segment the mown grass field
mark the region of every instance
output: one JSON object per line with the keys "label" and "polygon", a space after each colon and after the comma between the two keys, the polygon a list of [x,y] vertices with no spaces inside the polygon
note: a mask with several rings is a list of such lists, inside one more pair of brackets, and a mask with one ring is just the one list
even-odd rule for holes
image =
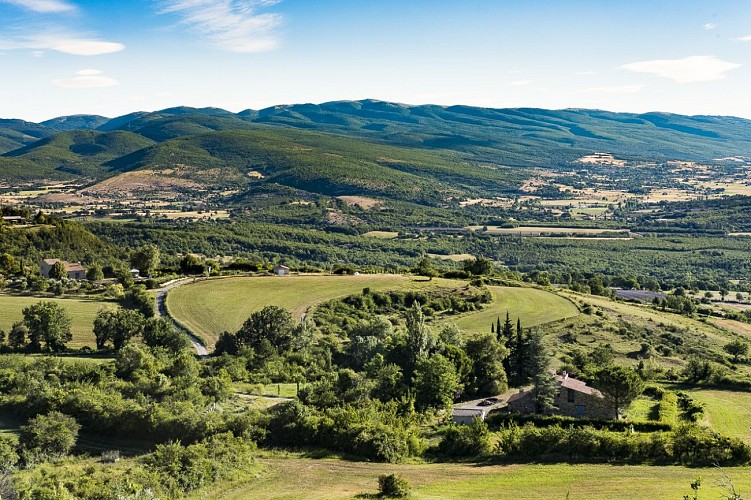
{"label": "mown grass field", "polygon": [[499,315],[504,321],[507,310],[515,327],[517,318],[519,318],[523,327],[527,328],[575,316],[579,314],[577,307],[570,301],[553,293],[533,288],[503,287],[489,287],[494,297],[493,302],[481,311],[468,314],[456,320],[457,326],[464,331],[490,333],[491,324],[495,323]]}
{"label": "mown grass field", "polygon": [[73,340],[67,346],[74,348],[85,346],[95,347],[95,340],[93,332],[93,322],[97,312],[104,307],[114,308],[118,307],[115,303],[102,301],[83,299],[64,299],[29,297],[23,297],[0,295],[0,329],[8,332],[14,323],[23,319],[22,309],[43,300],[57,303],[67,311],[72,319]]}
{"label": "mown grass field", "polygon": [[693,388],[689,389],[679,388],[684,392],[705,405],[705,423],[717,431],[727,435],[740,438],[751,444],[751,392],[745,392],[704,388]]}
{"label": "mown grass field", "polygon": [[[723,470],[712,468],[548,464],[502,465],[455,464],[406,464],[396,465],[353,462],[331,459],[277,458],[262,458],[257,461],[263,470],[244,483],[227,484],[190,498],[251,500],[258,499],[332,499],[377,498],[377,476],[386,473],[402,474],[413,485],[411,498],[418,499],[546,499],[666,499],[676,500],[691,492],[690,484],[698,475],[703,479],[699,498],[720,498],[722,490],[718,485],[723,475]],[[751,467],[725,469],[738,490],[746,495],[751,489]]]}
{"label": "mown grass field", "polygon": [[223,331],[236,332],[251,313],[269,305],[275,305],[290,310],[295,317],[300,317],[312,307],[325,301],[361,292],[363,288],[368,287],[375,291],[397,289],[425,289],[462,286],[463,282],[454,280],[415,278],[404,275],[381,275],[333,276],[239,277],[201,281],[178,287],[170,291],[167,297],[167,306],[170,314],[197,335],[202,337],[211,348]]}

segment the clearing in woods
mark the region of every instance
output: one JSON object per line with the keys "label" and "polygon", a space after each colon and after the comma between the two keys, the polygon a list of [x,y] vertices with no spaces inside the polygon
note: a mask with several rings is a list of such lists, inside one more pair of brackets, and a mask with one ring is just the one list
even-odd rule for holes
{"label": "clearing in woods", "polygon": [[95,341],[93,330],[93,322],[97,312],[103,307],[118,308],[117,303],[85,299],[65,299],[0,295],[0,329],[6,332],[10,331],[13,324],[23,319],[22,309],[42,301],[52,301],[64,308],[72,318],[72,327],[73,339],[67,345],[73,348],[86,346],[95,347]]}

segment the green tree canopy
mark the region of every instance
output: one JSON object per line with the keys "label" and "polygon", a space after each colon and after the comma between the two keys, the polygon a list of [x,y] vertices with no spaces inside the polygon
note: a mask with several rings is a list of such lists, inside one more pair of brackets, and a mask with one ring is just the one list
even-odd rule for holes
{"label": "green tree canopy", "polygon": [[143,275],[151,275],[159,265],[160,261],[160,252],[158,247],[152,244],[148,244],[139,248],[132,253],[130,257],[130,262],[133,267],[138,269]]}
{"label": "green tree canopy", "polygon": [[613,418],[618,419],[622,410],[626,409],[631,402],[642,393],[644,386],[643,382],[636,372],[631,369],[615,365],[610,365],[600,369],[595,375],[594,386],[602,392],[606,400],[613,412]]}
{"label": "green tree canopy", "polygon": [[454,366],[450,361],[440,354],[436,354],[428,358],[418,360],[415,370],[414,384],[415,396],[415,405],[418,410],[437,409],[449,409],[460,387]]}
{"label": "green tree canopy", "polygon": [[28,327],[29,342],[31,349],[38,351],[42,349],[42,342],[44,342],[46,350],[56,352],[62,351],[66,348],[65,344],[72,339],[72,322],[71,318],[65,309],[53,301],[42,301],[22,309],[24,324]]}
{"label": "green tree canopy", "polygon": [[145,322],[145,317],[137,311],[122,309],[112,309],[104,308],[99,310],[94,321],[94,325],[93,329],[96,341],[97,349],[103,349],[108,341],[111,341],[115,350],[120,350],[132,338],[142,333]]}
{"label": "green tree canopy", "polygon": [[265,341],[281,352],[287,351],[290,347],[293,339],[294,322],[291,313],[285,309],[271,305],[253,313],[244,323],[235,335],[240,343],[258,349]]}

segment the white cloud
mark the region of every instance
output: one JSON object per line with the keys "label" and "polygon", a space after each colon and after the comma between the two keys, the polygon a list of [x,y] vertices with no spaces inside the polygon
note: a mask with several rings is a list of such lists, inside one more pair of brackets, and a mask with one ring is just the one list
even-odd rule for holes
{"label": "white cloud", "polygon": [[707,23],[702,27],[706,30],[713,30],[717,28],[718,26],[717,24],[713,23],[709,22],[711,23]]}
{"label": "white cloud", "polygon": [[640,91],[644,88],[644,85],[623,85],[621,86],[613,86],[597,87],[587,88],[586,91],[591,92],[596,92],[616,94],[632,93],[636,93]]}
{"label": "white cloud", "polygon": [[534,83],[532,80],[516,80],[518,81],[513,81],[508,83],[507,85],[510,86],[526,86],[530,85]]}
{"label": "white cloud", "polygon": [[0,49],[22,49],[45,50],[52,50],[63,53],[80,56],[93,56],[113,53],[121,51],[125,49],[125,45],[120,43],[104,41],[94,39],[80,38],[75,36],[51,34],[44,34],[30,36],[20,37],[13,39],[4,39],[0,38]]}
{"label": "white cloud", "polygon": [[99,88],[110,87],[119,85],[119,83],[116,79],[102,75],[101,70],[89,69],[77,71],[74,77],[63,79],[56,79],[52,81],[53,84],[61,87],[74,89],[95,88]]}
{"label": "white cloud", "polygon": [[622,68],[635,72],[651,74],[670,79],[678,83],[684,83],[703,82],[724,79],[727,72],[740,67],[740,65],[719,59],[713,56],[691,56],[680,59],[674,59],[643,61],[623,65]]}
{"label": "white cloud", "polygon": [[34,11],[44,13],[67,12],[76,10],[75,5],[59,0],[0,0],[0,2],[13,4],[16,5],[21,6]]}
{"label": "white cloud", "polygon": [[738,40],[745,42],[747,42],[751,41],[751,35],[747,35],[747,36],[740,37]]}
{"label": "white cloud", "polygon": [[96,40],[76,39],[71,39],[67,40],[61,40],[50,48],[56,51],[73,55],[86,56],[91,56],[107,54],[118,52],[125,49],[125,45],[119,43]]}
{"label": "white cloud", "polygon": [[164,13],[176,13],[180,15],[183,23],[205,37],[218,47],[232,52],[247,53],[268,51],[278,47],[279,41],[276,29],[282,24],[282,15],[270,13],[258,13],[258,9],[275,5],[280,0],[169,0],[164,3]]}

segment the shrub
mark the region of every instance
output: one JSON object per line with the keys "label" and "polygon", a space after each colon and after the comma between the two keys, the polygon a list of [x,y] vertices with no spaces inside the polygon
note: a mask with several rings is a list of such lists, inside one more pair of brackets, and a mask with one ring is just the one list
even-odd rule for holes
{"label": "shrub", "polygon": [[39,460],[62,457],[70,453],[77,441],[80,425],[73,417],[55,411],[44,415],[39,415],[29,420],[28,424],[21,427],[21,432],[19,443],[24,453],[24,458],[27,463],[33,463]]}
{"label": "shrub", "polygon": [[452,426],[448,428],[438,448],[439,452],[446,455],[455,457],[462,456],[479,456],[487,454],[492,451],[492,447],[490,439],[490,434],[487,425],[481,419],[474,419],[473,423],[468,426]]}
{"label": "shrub", "polygon": [[378,480],[379,486],[379,493],[382,497],[391,498],[403,498],[408,496],[410,488],[408,481],[400,476],[393,474],[381,475]]}

